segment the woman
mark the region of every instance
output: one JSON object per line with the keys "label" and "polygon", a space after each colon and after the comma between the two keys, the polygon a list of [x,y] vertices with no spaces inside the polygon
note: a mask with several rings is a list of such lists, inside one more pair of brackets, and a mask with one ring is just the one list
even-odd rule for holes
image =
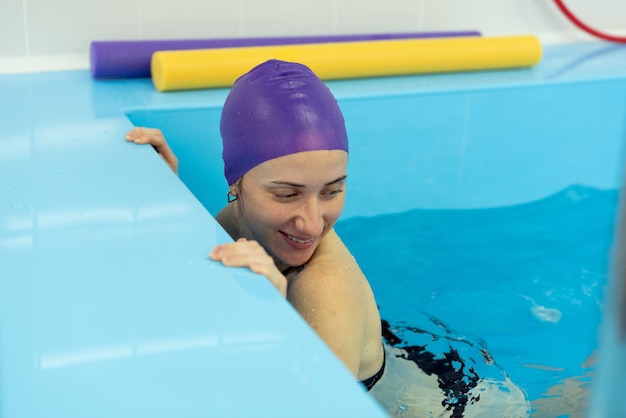
{"label": "woman", "polygon": [[[333,228],[344,206],[348,152],[348,142],[343,117],[334,97],[322,81],[303,65],[273,60],[259,65],[236,81],[224,105],[221,122],[225,171],[229,186],[229,203],[217,216],[218,221],[236,242],[216,246],[209,255],[226,266],[245,267],[266,277],[309,323],[358,380],[370,389],[382,375],[385,360],[381,334],[381,322],[372,290],[356,262]],[[159,130],[137,128],[128,134],[127,139],[136,143],[151,143],[176,173],[178,162]]]}
{"label": "woman", "polygon": [[[224,104],[220,127],[222,137],[225,175],[229,185],[228,204],[217,216],[218,221],[236,242],[217,245],[210,253],[211,258],[227,266],[245,267],[266,277],[306,320],[359,381],[373,394],[389,413],[400,416],[463,416],[467,408],[488,396],[490,385],[483,385],[470,367],[465,375],[449,366],[463,361],[449,356],[443,361],[425,353],[424,347],[402,346],[402,342],[387,325],[384,331],[372,290],[356,262],[333,228],[344,207],[348,157],[348,141],[343,117],[335,99],[323,82],[308,68],[301,64],[270,60],[254,68],[235,82]],[[140,144],[151,144],[176,173],[179,163],[159,130],[138,127],[127,135],[127,140]],[[525,400],[515,385],[499,388],[509,394],[515,392],[515,411],[505,416],[524,416]],[[383,344],[383,332],[388,343],[386,356]]]}

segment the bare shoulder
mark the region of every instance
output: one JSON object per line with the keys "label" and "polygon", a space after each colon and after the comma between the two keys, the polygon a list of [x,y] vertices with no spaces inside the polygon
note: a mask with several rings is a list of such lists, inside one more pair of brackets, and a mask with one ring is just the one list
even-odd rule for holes
{"label": "bare shoulder", "polygon": [[315,254],[303,270],[289,279],[287,294],[288,300],[356,376],[361,380],[371,376],[380,369],[383,357],[381,339],[380,319],[374,296],[368,282],[353,256],[335,232],[331,230],[320,245]]}
{"label": "bare shoulder", "polygon": [[370,311],[377,309],[372,291],[368,282],[355,259],[335,232],[331,230],[320,245],[314,255],[301,272],[289,278],[287,297],[291,304],[310,322],[314,323],[315,319],[320,320],[328,316],[334,317],[343,316],[346,321],[356,323],[367,320]]}
{"label": "bare shoulder", "polygon": [[334,292],[345,290],[354,293],[362,284],[366,283],[366,279],[353,256],[333,229],[331,230],[320,244],[314,255],[301,272],[290,280],[289,285],[295,291],[301,291],[312,290],[316,292]]}

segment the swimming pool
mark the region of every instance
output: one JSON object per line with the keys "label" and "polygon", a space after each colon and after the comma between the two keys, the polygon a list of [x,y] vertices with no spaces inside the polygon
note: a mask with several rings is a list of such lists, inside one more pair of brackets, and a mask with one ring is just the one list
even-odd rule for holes
{"label": "swimming pool", "polygon": [[[450,78],[438,77],[387,79],[388,85],[374,94],[354,90],[338,95],[351,139],[349,197],[344,214],[337,227],[371,281],[384,318],[401,325],[426,328],[431,314],[451,328],[456,337],[474,340],[474,346],[487,346],[497,363],[525,390],[539,417],[558,413],[582,417],[593,364],[607,278],[620,181],[622,148],[626,133],[626,85],[623,77],[575,78],[594,64],[594,56],[624,55],[624,49],[585,52],[541,78],[531,71],[482,75],[481,82],[494,84],[475,88],[470,84],[454,89],[441,89]],[[190,172],[180,176],[214,214],[221,206],[224,187],[220,166],[206,162],[219,160],[218,107],[157,112],[134,111],[128,114],[135,124],[161,126]],[[205,140],[187,132],[190,125],[207,134]],[[351,89],[344,83],[328,83],[333,90]],[[513,77],[499,84],[498,77]],[[206,184],[218,184],[216,191]]]}
{"label": "swimming pool", "polygon": [[[357,388],[343,390],[348,377],[338,372],[341,396],[323,378],[337,366],[302,325],[263,283],[206,264],[206,249],[226,236],[203,214],[204,208],[214,215],[225,203],[226,184],[222,174],[218,120],[226,90],[157,94],[146,80],[92,82],[84,72],[11,77],[4,85],[18,102],[12,106],[29,112],[8,111],[2,142],[6,162],[1,169],[8,204],[3,205],[3,262],[19,281],[2,280],[2,412],[19,410],[8,393],[45,399],[42,405],[65,412],[63,391],[51,386],[96,388],[139,408],[160,393],[158,405],[173,408],[177,401],[163,394],[162,386],[188,397],[189,411],[208,402],[242,417],[250,409],[229,407],[240,395],[276,414],[262,399],[269,392],[232,368],[240,360],[248,368],[304,388],[323,390],[333,408],[364,403]],[[329,82],[343,109],[351,141],[347,206],[338,226],[372,282],[384,317],[395,323],[419,324],[425,313],[440,319],[456,335],[487,346],[497,363],[535,400],[588,371],[582,364],[595,350],[609,259],[602,256],[610,246],[622,169],[621,160],[626,121],[626,50],[601,44],[548,47],[541,65],[529,70]],[[126,146],[122,134],[130,126],[124,114],[134,123],[162,128],[181,161],[180,177],[202,206],[151,152]],[[115,388],[124,372],[130,371],[133,383],[145,383],[145,373],[187,379],[182,389],[154,383],[134,398]],[[205,376],[230,377],[212,400],[204,402],[197,386],[208,385]],[[321,406],[293,387],[293,407],[310,406],[313,415]],[[57,262],[86,247],[87,252],[71,269]],[[22,314],[31,332],[21,333],[15,313]],[[598,228],[575,228],[591,217]],[[248,358],[250,352],[267,363],[260,365]],[[569,338],[571,350],[562,351],[561,343]],[[377,413],[367,404],[361,416]],[[45,282],[43,270],[57,279]],[[92,391],[84,390],[86,398],[93,401]],[[92,277],[90,287],[80,277]],[[548,411],[553,405],[533,405]]]}

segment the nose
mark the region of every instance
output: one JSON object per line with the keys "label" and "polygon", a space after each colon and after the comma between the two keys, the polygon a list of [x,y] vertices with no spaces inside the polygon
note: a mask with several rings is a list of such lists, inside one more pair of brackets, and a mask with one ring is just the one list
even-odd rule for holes
{"label": "nose", "polygon": [[299,232],[308,237],[314,237],[319,235],[322,233],[324,226],[323,210],[321,202],[316,198],[310,198],[303,201],[295,218],[295,227]]}

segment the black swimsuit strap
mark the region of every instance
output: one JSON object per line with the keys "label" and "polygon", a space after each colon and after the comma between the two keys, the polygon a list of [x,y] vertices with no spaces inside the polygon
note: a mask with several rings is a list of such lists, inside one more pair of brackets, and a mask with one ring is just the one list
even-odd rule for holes
{"label": "black swimsuit strap", "polygon": [[383,362],[381,367],[378,372],[369,378],[365,379],[359,383],[363,384],[368,391],[372,389],[374,386],[381,378],[383,376],[386,364],[386,353],[383,346]]}

